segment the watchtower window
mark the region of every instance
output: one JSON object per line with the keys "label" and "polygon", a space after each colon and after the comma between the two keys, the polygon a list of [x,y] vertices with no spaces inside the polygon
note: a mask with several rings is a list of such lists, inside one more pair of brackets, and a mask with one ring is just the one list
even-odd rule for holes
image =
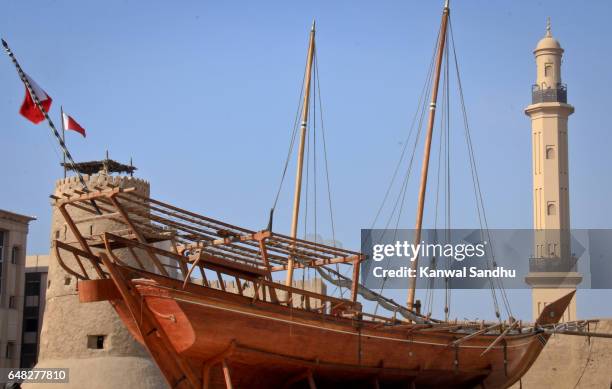
{"label": "watchtower window", "polygon": [[556,215],[557,211],[556,210],[556,205],[553,203],[549,203],[547,206],[547,211],[548,215]]}
{"label": "watchtower window", "polygon": [[88,335],[87,338],[87,347],[90,349],[104,349],[104,347],[105,335]]}
{"label": "watchtower window", "polygon": [[554,159],[555,157],[555,148],[552,146],[547,146],[546,151],[546,159]]}

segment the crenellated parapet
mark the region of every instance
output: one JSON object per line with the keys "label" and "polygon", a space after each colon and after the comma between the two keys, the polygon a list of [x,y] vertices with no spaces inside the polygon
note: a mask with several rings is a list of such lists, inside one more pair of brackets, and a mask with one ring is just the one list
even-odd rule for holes
{"label": "crenellated parapet", "polygon": [[[150,196],[150,184],[148,181],[138,178],[130,176],[109,175],[102,172],[92,175],[84,175],[82,176],[87,185],[89,190],[94,190],[98,187],[105,188],[108,184],[124,188],[134,187],[137,193],[147,196]],[[75,189],[80,190],[82,186],[77,176],[71,176],[56,181],[55,188],[55,194],[62,193],[67,193]]]}

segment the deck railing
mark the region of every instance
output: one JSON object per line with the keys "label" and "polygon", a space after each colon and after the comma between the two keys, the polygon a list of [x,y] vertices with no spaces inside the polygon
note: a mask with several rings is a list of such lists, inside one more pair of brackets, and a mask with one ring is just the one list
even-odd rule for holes
{"label": "deck railing", "polygon": [[[253,303],[271,303],[333,315],[359,315],[362,306],[354,299],[346,299],[327,296],[324,291],[309,290],[309,286],[292,287],[273,280],[271,272],[285,269],[289,256],[295,257],[301,266],[322,266],[334,263],[345,263],[358,267],[363,256],[359,253],[292,238],[267,231],[254,232],[183,210],[161,202],[135,194],[129,189],[112,187],[88,193],[69,194],[53,198],[75,239],[74,243],[55,240],[55,252],[60,265],[70,274],[80,279],[109,278],[109,270],[104,268],[99,253],[103,253],[116,264],[124,268],[155,274],[178,281],[183,288],[190,285],[218,290],[251,299]],[[103,219],[111,220],[114,227],[111,231],[87,235],[77,226]],[[90,205],[93,198],[101,214]],[[79,212],[73,215],[71,210],[75,209]]]}

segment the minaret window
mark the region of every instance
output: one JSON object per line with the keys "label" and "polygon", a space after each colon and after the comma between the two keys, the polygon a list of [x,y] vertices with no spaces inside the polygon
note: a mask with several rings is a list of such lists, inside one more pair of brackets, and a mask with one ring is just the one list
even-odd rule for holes
{"label": "minaret window", "polygon": [[556,210],[556,206],[553,202],[549,202],[547,206],[547,211],[548,215],[556,215],[557,211]]}
{"label": "minaret window", "polygon": [[553,71],[553,64],[551,63],[546,63],[544,69],[545,77],[552,77]]}
{"label": "minaret window", "polygon": [[555,157],[555,150],[554,146],[547,146],[546,151],[546,159],[554,159]]}

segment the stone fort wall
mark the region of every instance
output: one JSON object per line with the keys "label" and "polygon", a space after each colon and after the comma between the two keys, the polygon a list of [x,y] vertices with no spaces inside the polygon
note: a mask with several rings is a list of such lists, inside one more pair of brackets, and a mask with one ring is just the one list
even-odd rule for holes
{"label": "stone fort wall", "polygon": [[[38,367],[66,367],[70,369],[70,382],[66,387],[75,388],[119,388],[131,383],[140,388],[167,388],[165,380],[143,346],[134,340],[108,302],[79,303],[76,278],[66,273],[56,260],[55,253],[51,249],[45,308],[41,333]],[[108,184],[122,188],[135,187],[136,193],[146,196],[150,195],[150,184],[144,180],[127,176],[112,176],[101,173],[83,176],[90,190],[108,187]],[[81,233],[89,235],[126,228],[125,225],[111,219],[96,219],[77,224]],[[58,208],[52,207],[51,241],[56,239],[69,243],[75,240]],[[78,177],[70,177],[56,181],[54,195],[62,197],[62,193],[75,194],[74,190],[83,190]],[[91,218],[92,214],[70,207],[70,213],[75,220]],[[37,388],[43,385],[24,385],[23,388]],[[70,258],[66,255],[61,257],[70,265]],[[90,265],[87,269],[93,275],[93,270]]]}

